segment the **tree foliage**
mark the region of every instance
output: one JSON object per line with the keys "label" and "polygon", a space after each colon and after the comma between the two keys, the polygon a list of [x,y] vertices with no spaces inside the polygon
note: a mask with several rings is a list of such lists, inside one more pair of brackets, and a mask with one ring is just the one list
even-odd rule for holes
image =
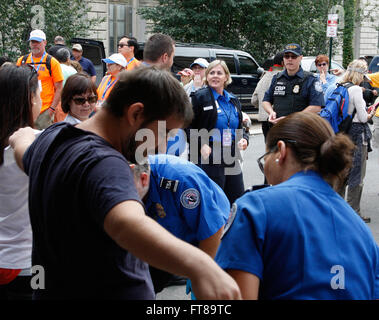
{"label": "tree foliage", "polygon": [[248,51],[260,62],[273,55],[284,47],[284,45],[292,42],[299,43],[304,49],[304,55],[316,55],[322,53],[326,54],[328,50],[328,42],[326,36],[327,15],[331,7],[342,1],[338,0],[253,0],[158,0],[156,7],[141,8],[138,12],[144,19],[152,21],[151,32],[161,32],[171,35],[176,41],[187,42],[198,42],[218,44]]}
{"label": "tree foliage", "polygon": [[90,29],[102,22],[103,20],[95,18],[88,18],[88,12],[91,10],[86,1],[80,0],[61,1],[57,0],[1,0],[0,5],[0,55],[6,55],[14,60],[21,54],[29,51],[28,43],[27,41],[31,30],[36,29],[41,29],[45,32],[49,46],[53,44],[53,40],[56,35],[60,35],[68,40],[74,37],[87,37]]}
{"label": "tree foliage", "polygon": [[346,68],[349,63],[353,60],[353,46],[354,24],[356,11],[355,4],[355,0],[344,0],[344,11],[345,15],[344,19],[345,23],[343,33],[343,66]]}

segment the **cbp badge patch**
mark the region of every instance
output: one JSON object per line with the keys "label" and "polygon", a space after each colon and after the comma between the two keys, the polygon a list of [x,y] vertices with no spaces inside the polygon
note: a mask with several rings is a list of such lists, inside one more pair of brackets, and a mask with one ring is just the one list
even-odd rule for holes
{"label": "cbp badge patch", "polygon": [[183,206],[184,207],[188,209],[193,209],[197,207],[200,203],[200,195],[199,191],[193,188],[191,188],[186,190],[181,194],[180,201]]}

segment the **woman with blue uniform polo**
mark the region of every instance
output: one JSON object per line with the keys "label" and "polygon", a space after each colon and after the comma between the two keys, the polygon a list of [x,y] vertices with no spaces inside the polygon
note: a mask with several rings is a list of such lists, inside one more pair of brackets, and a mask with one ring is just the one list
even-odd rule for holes
{"label": "woman with blue uniform polo", "polygon": [[[240,164],[241,157],[239,151],[247,149],[249,138],[249,134],[243,126],[241,106],[239,100],[225,89],[231,82],[231,75],[225,62],[221,60],[215,60],[210,63],[205,73],[206,81],[205,80],[206,87],[200,89],[193,93],[191,97],[194,113],[194,118],[189,128],[187,128],[187,137],[189,144],[189,159],[199,165],[207,174],[210,178],[214,181],[223,189],[231,204],[244,193],[244,185],[242,172]],[[193,129],[197,130],[200,136],[198,140],[197,149],[194,143],[193,134]],[[209,134],[204,142],[201,138],[201,133],[205,130]]]}
{"label": "woman with blue uniform polo", "polygon": [[239,283],[243,299],[379,299],[379,249],[369,229],[353,210],[331,186],[338,187],[351,164],[354,145],[347,136],[334,134],[328,123],[315,114],[301,112],[292,114],[277,123],[268,133],[266,147],[267,152],[258,159],[260,167],[264,172],[269,183],[273,186],[247,193],[235,202],[232,209],[232,214],[226,226],[219,250],[215,261]]}

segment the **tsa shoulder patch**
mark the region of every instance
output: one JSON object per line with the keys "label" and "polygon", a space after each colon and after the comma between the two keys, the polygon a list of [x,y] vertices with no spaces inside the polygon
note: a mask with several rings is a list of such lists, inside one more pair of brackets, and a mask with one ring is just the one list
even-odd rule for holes
{"label": "tsa shoulder patch", "polygon": [[221,239],[223,238],[230,228],[234,221],[236,216],[237,210],[238,207],[236,203],[233,203],[232,205],[228,219],[224,227],[224,229],[223,233],[221,237]]}
{"label": "tsa shoulder patch", "polygon": [[163,177],[162,177],[160,181],[160,182],[159,186],[164,189],[174,191],[172,192],[176,192],[179,184],[179,181],[177,180],[173,180],[167,179]]}
{"label": "tsa shoulder patch", "polygon": [[200,203],[200,195],[199,191],[193,188],[189,188],[191,189],[187,189],[181,194],[180,201],[183,207],[184,207],[188,209],[193,209],[197,207]]}

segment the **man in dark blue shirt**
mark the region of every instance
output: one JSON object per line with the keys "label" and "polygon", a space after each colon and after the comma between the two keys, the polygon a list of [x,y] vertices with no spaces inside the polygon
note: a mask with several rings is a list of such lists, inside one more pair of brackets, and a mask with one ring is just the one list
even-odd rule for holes
{"label": "man in dark blue shirt", "polygon": [[92,61],[84,57],[83,56],[83,50],[81,45],[79,44],[74,44],[72,48],[72,54],[75,60],[79,62],[83,69],[83,71],[89,75],[94,83],[96,82],[96,71]]}
{"label": "man in dark blue shirt", "polygon": [[307,111],[318,113],[324,105],[324,98],[321,84],[315,75],[309,72],[304,71],[301,67],[302,53],[302,48],[297,44],[289,44],[285,47],[283,60],[285,69],[273,77],[270,87],[264,96],[262,106],[269,115],[268,121],[273,124],[277,123],[282,118],[294,112]]}

